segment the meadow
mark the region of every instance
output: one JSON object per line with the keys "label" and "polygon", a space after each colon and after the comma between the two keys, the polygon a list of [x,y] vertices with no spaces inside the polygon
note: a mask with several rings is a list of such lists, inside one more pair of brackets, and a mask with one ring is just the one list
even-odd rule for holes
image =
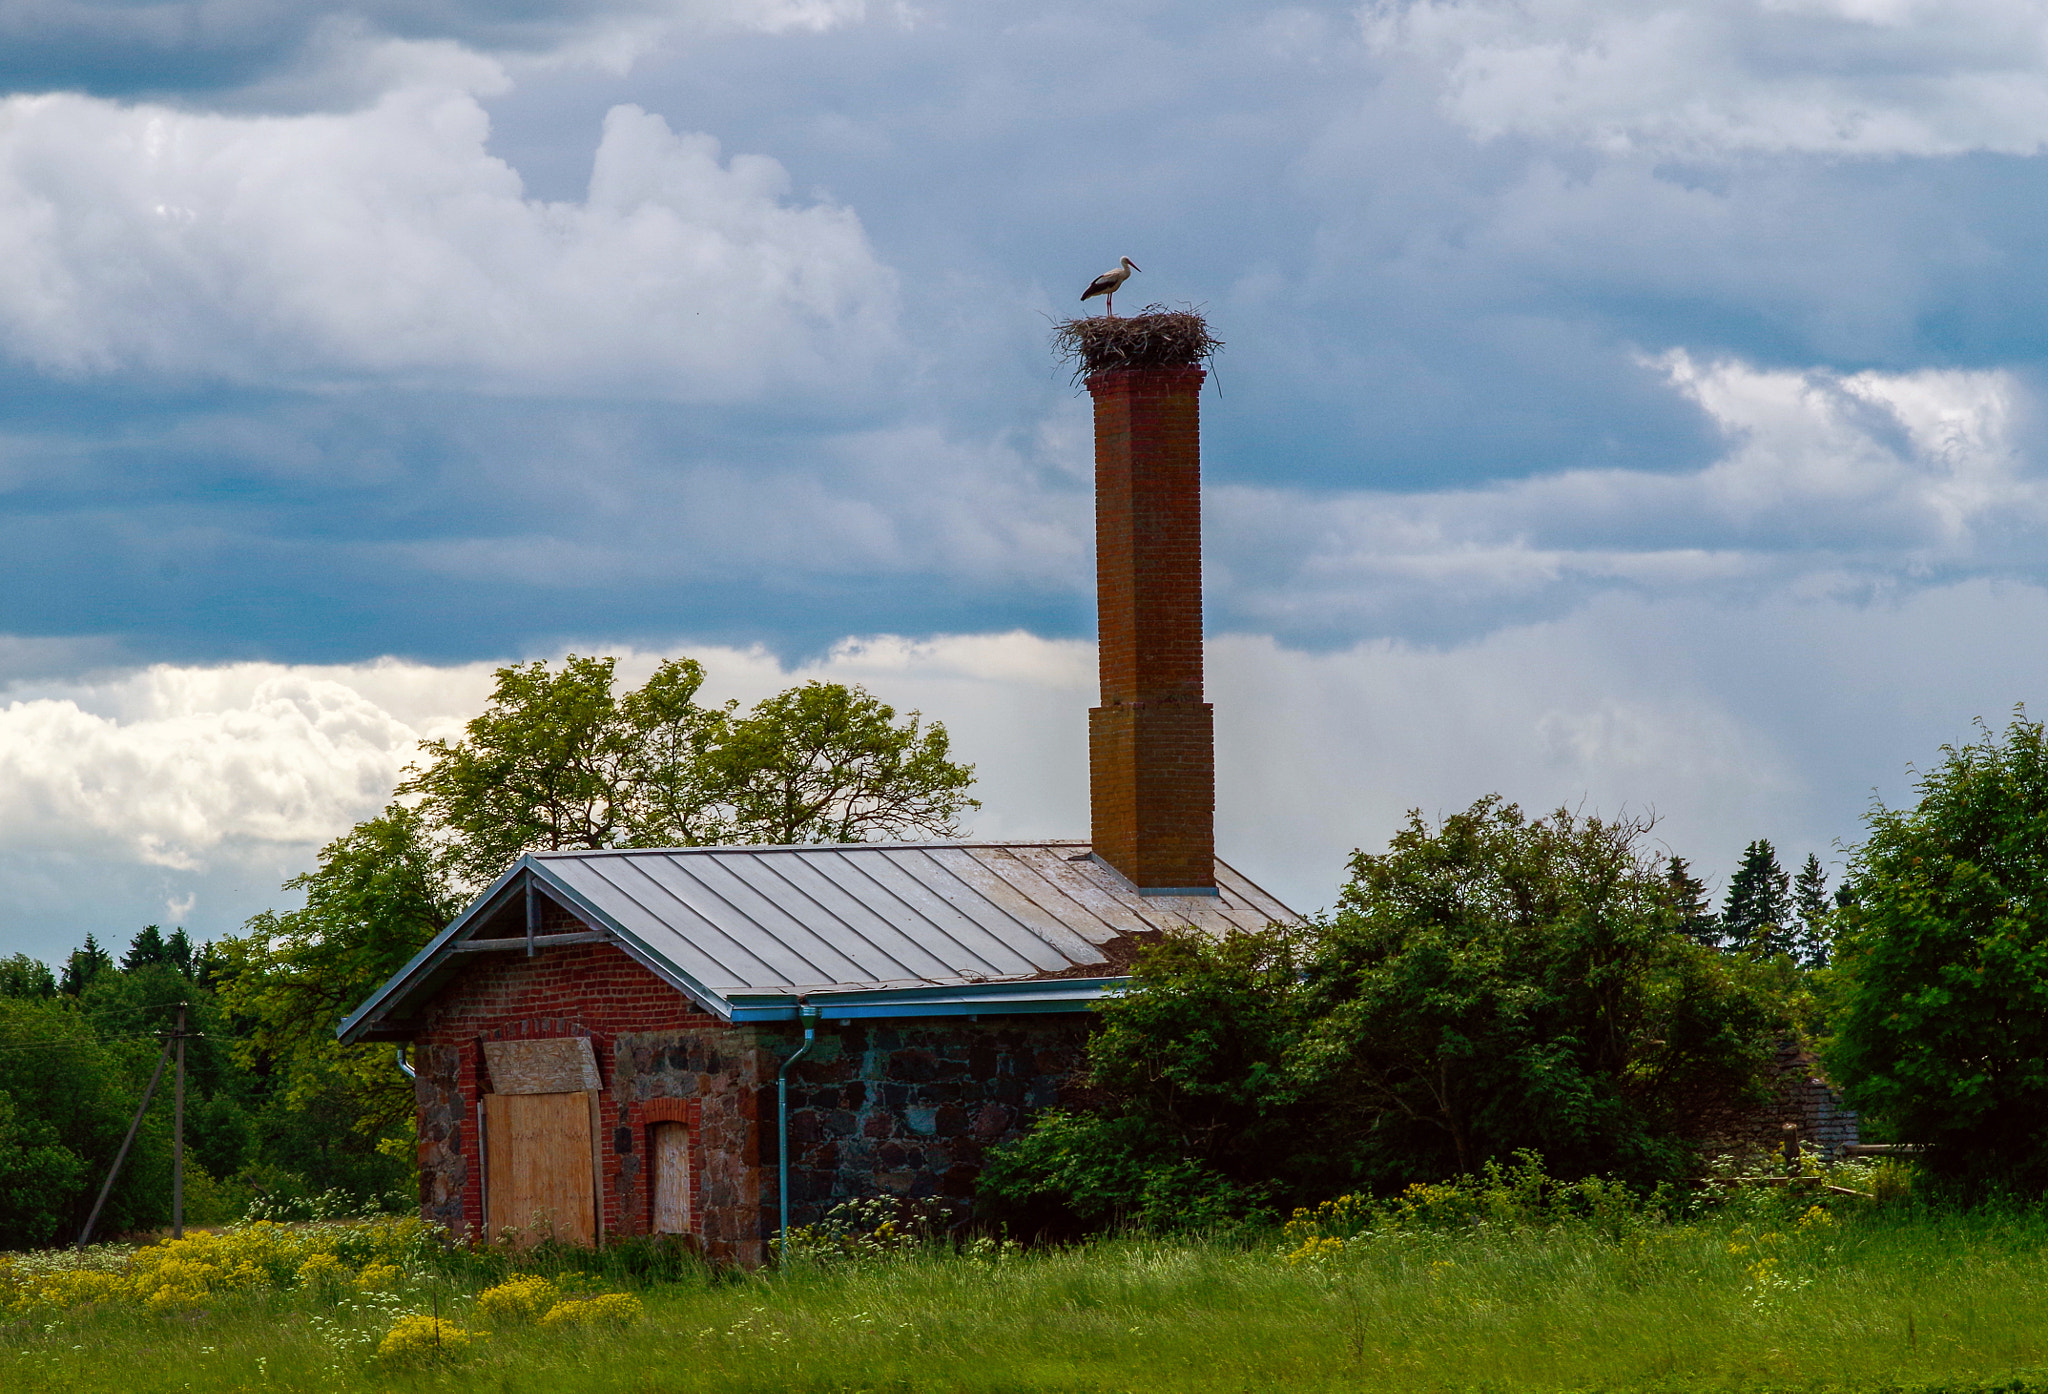
{"label": "meadow", "polygon": [[[468,1390],[570,1394],[586,1391],[1178,1391],[1475,1391],[2048,1390],[2048,1214],[2021,1206],[1950,1210],[1760,1190],[1678,1218],[1643,1205],[1590,1203],[1538,1222],[1440,1202],[1450,1188],[1415,1188],[1406,1214],[1336,1205],[1294,1227],[1199,1239],[1124,1236],[1064,1247],[859,1242],[819,1248],[781,1271],[745,1275],[684,1265],[655,1280],[612,1260],[559,1255],[526,1260],[566,1304],[629,1291],[640,1307],[610,1320],[547,1320],[538,1308],[522,1316],[483,1294],[519,1273],[504,1255],[442,1250],[412,1222],[385,1222],[385,1238],[266,1283],[253,1265],[157,1259],[158,1270],[186,1264],[171,1286],[133,1286],[138,1255],[99,1251],[100,1279],[69,1279],[70,1295],[22,1296],[71,1260],[16,1260],[14,1308],[0,1329],[0,1387],[12,1394],[202,1390]],[[392,1351],[388,1334],[407,1317],[443,1321],[450,1338]]]}

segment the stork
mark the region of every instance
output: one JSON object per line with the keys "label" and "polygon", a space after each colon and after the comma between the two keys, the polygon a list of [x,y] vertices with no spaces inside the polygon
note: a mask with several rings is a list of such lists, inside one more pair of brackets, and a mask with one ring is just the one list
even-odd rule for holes
{"label": "stork", "polygon": [[1120,266],[1096,277],[1085,290],[1081,298],[1083,302],[1098,295],[1105,296],[1109,316],[1114,317],[1113,296],[1133,272],[1141,269],[1126,256],[1120,258]]}

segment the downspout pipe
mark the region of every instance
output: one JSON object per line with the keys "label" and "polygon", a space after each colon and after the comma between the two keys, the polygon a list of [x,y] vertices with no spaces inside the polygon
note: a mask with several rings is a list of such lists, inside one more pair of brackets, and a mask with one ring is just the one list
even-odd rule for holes
{"label": "downspout pipe", "polygon": [[785,1258],[790,1219],[789,1204],[788,1073],[808,1051],[815,1040],[816,1025],[820,1015],[820,1008],[799,999],[798,1017],[803,1027],[803,1044],[784,1061],[777,1075],[777,1098],[779,1197],[779,1224],[777,1248],[778,1261]]}
{"label": "downspout pipe", "polygon": [[394,1048],[395,1059],[399,1069],[409,1081],[417,1080],[416,1069],[409,1063],[407,1056],[407,1047],[401,1043]]}

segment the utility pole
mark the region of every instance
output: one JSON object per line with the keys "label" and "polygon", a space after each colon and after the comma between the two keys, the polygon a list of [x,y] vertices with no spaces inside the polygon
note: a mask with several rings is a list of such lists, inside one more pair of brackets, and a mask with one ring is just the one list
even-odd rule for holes
{"label": "utility pole", "polygon": [[173,1167],[173,1238],[183,1238],[184,1194],[184,1109],[185,1101],[187,1004],[180,1003],[175,1038],[176,1057],[174,1095]]}

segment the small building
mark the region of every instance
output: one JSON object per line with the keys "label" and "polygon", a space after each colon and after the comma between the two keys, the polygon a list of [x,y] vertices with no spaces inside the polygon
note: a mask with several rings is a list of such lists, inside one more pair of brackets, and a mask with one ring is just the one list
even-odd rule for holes
{"label": "small building", "polygon": [[[758,1263],[779,1223],[778,1133],[788,1128],[791,1223],[809,1223],[840,1200],[878,1195],[939,1201],[964,1216],[987,1148],[1014,1136],[1039,1109],[1070,1101],[1094,1002],[1119,982],[1138,946],[1168,930],[1257,929],[1291,912],[1219,862],[1214,895],[1145,895],[1079,843],[961,843],[538,853],[522,859],[343,1025],[344,1040],[408,1042],[414,1049],[423,1215],[462,1233],[545,1227],[579,1243],[644,1232],[692,1234],[714,1259]],[[815,1039],[791,1074],[786,1116],[777,1116],[776,1075],[801,1046],[802,1009],[816,1013]]]}
{"label": "small building", "polygon": [[407,1042],[414,1048],[423,1214],[471,1235],[542,1225],[581,1243],[652,1231],[693,1235],[715,1260],[760,1263],[782,1218],[785,1127],[788,1222],[811,1223],[838,1201],[879,1195],[947,1202],[965,1215],[987,1149],[1017,1135],[1037,1111],[1072,1099],[1095,1003],[1120,985],[1139,946],[1170,931],[1222,934],[1297,917],[1215,856],[1213,713],[1203,694],[1198,408],[1206,330],[1181,339],[1154,331],[1201,322],[1185,315],[1077,322],[1123,340],[1086,379],[1095,408],[1100,705],[1089,712],[1091,838],[1073,841],[562,851],[526,855],[341,1025],[341,1040]]}

